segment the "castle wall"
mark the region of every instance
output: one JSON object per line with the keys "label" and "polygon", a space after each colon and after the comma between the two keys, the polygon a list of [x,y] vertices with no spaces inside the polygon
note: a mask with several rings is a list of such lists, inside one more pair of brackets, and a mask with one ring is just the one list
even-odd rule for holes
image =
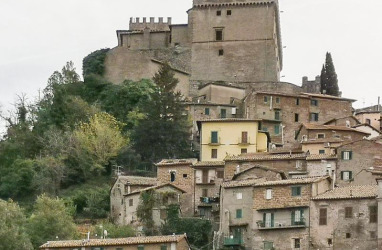
{"label": "castle wall", "polygon": [[149,23],[146,18],[142,18],[142,22],[140,19],[141,18],[130,18],[129,27],[130,30],[139,30],[141,31],[147,28],[158,31],[169,31],[170,28],[169,27],[171,24],[171,17],[168,17],[166,22],[163,21],[163,17],[159,17],[158,20],[158,22],[155,22],[155,18],[154,17],[150,17]]}
{"label": "castle wall", "polygon": [[232,87],[228,86],[217,85],[213,84],[210,84],[206,86],[199,90],[199,96],[205,96],[207,101],[214,103],[223,104],[231,104],[231,98],[240,99],[240,100],[244,98],[245,94],[245,89]]}
{"label": "castle wall", "polygon": [[190,47],[190,45],[189,30],[188,25],[173,25],[169,28],[171,28],[171,46],[173,47],[177,45],[185,47]]}

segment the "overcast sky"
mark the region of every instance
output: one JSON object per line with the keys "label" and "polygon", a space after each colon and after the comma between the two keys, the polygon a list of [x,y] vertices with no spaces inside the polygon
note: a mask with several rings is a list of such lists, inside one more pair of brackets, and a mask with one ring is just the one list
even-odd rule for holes
{"label": "overcast sky", "polygon": [[[6,111],[15,100],[16,94],[26,93],[31,102],[45,86],[48,78],[56,70],[60,70],[67,61],[72,60],[80,74],[82,65],[82,58],[93,51],[102,48],[117,46],[116,29],[128,29],[129,17],[173,17],[173,23],[187,23],[187,11],[192,5],[192,0],[32,0],[0,0],[0,103]],[[382,0],[363,1],[357,0],[280,0],[282,41],[284,48],[284,65],[282,81],[286,81],[301,85],[301,78],[305,75],[312,79],[319,74],[327,51],[331,52],[339,81],[339,85],[344,97],[353,98],[359,100],[354,104],[355,108],[376,104],[378,95],[382,95],[382,87],[380,78],[382,51],[382,33],[380,25],[382,21]]]}

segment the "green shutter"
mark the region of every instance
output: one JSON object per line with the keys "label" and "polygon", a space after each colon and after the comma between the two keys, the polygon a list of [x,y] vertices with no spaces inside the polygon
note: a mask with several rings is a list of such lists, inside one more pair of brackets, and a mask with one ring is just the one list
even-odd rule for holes
{"label": "green shutter", "polygon": [[161,248],[161,250],[167,250],[167,245],[162,245]]}
{"label": "green shutter", "polygon": [[344,157],[344,151],[342,151],[341,154],[341,158],[343,161]]}
{"label": "green shutter", "polygon": [[242,209],[237,209],[236,212],[236,218],[242,218]]}
{"label": "green shutter", "polygon": [[209,115],[210,113],[210,109],[209,108],[205,108],[205,115]]}
{"label": "green shutter", "polygon": [[293,209],[291,212],[291,225],[294,225],[295,223],[295,212]]}
{"label": "green shutter", "polygon": [[273,229],[274,225],[274,213],[271,213],[271,226]]}
{"label": "green shutter", "polygon": [[352,151],[349,151],[349,160],[353,159],[352,158]]}
{"label": "green shutter", "polygon": [[140,250],[144,250],[144,246],[143,245],[139,245],[137,249]]}
{"label": "green shutter", "polygon": [[218,132],[216,131],[212,131],[211,134],[211,143],[218,143]]}

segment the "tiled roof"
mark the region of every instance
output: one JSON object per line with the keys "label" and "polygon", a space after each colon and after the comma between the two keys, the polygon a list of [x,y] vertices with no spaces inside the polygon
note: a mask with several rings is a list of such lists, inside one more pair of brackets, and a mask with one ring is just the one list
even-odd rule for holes
{"label": "tiled roof", "polygon": [[236,118],[223,118],[219,119],[208,119],[196,121],[200,123],[209,122],[258,122],[262,120],[260,119],[252,119]]}
{"label": "tiled roof", "polygon": [[196,160],[198,159],[191,158],[189,159],[164,159],[160,161],[160,162],[155,165],[159,166],[164,166],[181,165],[191,165],[198,161]]}
{"label": "tiled roof", "polygon": [[339,138],[316,138],[314,139],[309,139],[306,141],[303,140],[301,143],[302,144],[311,144],[328,143],[341,143],[345,141]]}
{"label": "tiled roof", "polygon": [[253,166],[240,172],[235,174],[232,179],[234,180],[236,178],[242,174],[256,168],[261,169],[268,171],[271,171],[281,174],[282,177],[286,179],[287,178],[285,174],[286,173],[282,171],[277,169],[264,166],[258,165],[254,165],[256,166]]}
{"label": "tiled roof", "polygon": [[256,185],[253,186],[268,186],[285,185],[304,184],[308,184],[313,183],[329,178],[328,176],[325,176],[321,177],[314,177],[296,178],[284,180],[270,181],[266,181],[261,183],[257,183]]}
{"label": "tiled roof", "polygon": [[340,97],[330,95],[322,94],[306,93],[300,93],[303,95],[310,96],[308,97],[313,97],[329,99],[342,100],[347,101],[354,102],[357,100],[353,99],[352,99]]}
{"label": "tiled roof", "polygon": [[229,155],[223,160],[228,161],[242,161],[261,160],[278,160],[297,159],[305,159],[306,155],[305,153],[295,154],[279,154],[259,153],[246,153],[248,154],[243,154],[235,156],[231,156]]}
{"label": "tiled roof", "polygon": [[227,188],[239,187],[243,187],[252,186],[260,182],[263,182],[267,180],[264,178],[257,178],[255,179],[249,179],[239,180],[227,181],[222,183],[222,187]]}
{"label": "tiled roof", "polygon": [[146,188],[137,190],[134,191],[124,195],[124,196],[128,196],[134,194],[138,194],[142,192],[154,189],[159,189],[166,186],[170,186],[176,189],[177,189],[183,193],[186,193],[186,191],[170,183],[167,183],[159,185]]}
{"label": "tiled roof", "polygon": [[340,117],[338,118],[334,118],[322,124],[325,125],[335,121],[342,119],[350,118],[354,120],[354,122],[355,120],[357,124],[360,124],[360,122],[355,116],[351,115],[351,116]]}
{"label": "tiled roof", "polygon": [[325,125],[314,124],[310,123],[305,123],[304,122],[303,127],[304,125],[307,130],[329,130],[346,131],[350,131],[362,133],[366,134],[370,134],[366,132],[365,132],[352,128],[351,128],[344,126]]}
{"label": "tiled roof", "polygon": [[121,238],[111,239],[101,239],[79,240],[55,241],[49,241],[41,246],[39,248],[63,248],[82,247],[86,247],[109,246],[120,246],[129,245],[144,244],[167,243],[178,242],[187,237],[184,235],[176,235],[172,236],[158,236],[136,237]]}
{"label": "tiled roof", "polygon": [[143,185],[152,186],[156,184],[157,179],[155,178],[146,177],[136,176],[119,176],[118,179],[119,180],[123,183],[125,184],[136,185]]}
{"label": "tiled roof", "polygon": [[322,160],[337,159],[337,155],[330,154],[332,155],[326,154],[311,154],[313,155],[308,155],[306,158],[306,160]]}
{"label": "tiled roof", "polygon": [[223,161],[201,161],[196,163],[192,166],[197,167],[217,167],[224,166],[225,164],[225,162]]}
{"label": "tiled roof", "polygon": [[319,200],[336,199],[348,199],[369,198],[373,198],[377,197],[377,185],[363,185],[359,186],[349,186],[336,188],[332,190],[326,192],[322,194],[316,196],[311,199],[315,200]]}
{"label": "tiled roof", "polygon": [[272,0],[268,0],[270,1],[262,1],[244,2],[240,2],[222,3],[210,3],[196,4],[193,6],[197,8],[200,7],[211,7],[232,6],[239,6],[252,5],[256,5],[267,4],[274,3],[274,1]]}

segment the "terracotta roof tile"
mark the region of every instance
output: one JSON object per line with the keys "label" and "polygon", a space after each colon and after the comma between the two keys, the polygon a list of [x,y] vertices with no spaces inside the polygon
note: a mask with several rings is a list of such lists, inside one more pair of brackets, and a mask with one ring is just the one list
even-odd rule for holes
{"label": "terracotta roof tile", "polygon": [[257,178],[255,179],[247,179],[241,180],[227,181],[222,183],[222,187],[227,188],[239,187],[243,187],[252,186],[260,182],[263,182],[267,180],[264,178]]}
{"label": "terracotta roof tile", "polygon": [[325,176],[321,177],[314,177],[296,178],[284,180],[270,181],[266,181],[261,183],[257,183],[256,185],[253,186],[268,186],[285,185],[304,184],[308,184],[313,183],[329,178],[328,176]]}
{"label": "terracotta roof tile", "polygon": [[134,191],[124,195],[124,196],[128,196],[134,194],[138,194],[142,192],[154,189],[159,189],[166,186],[170,186],[181,191],[182,193],[186,193],[186,191],[170,183],[167,183],[159,185],[146,188],[137,190]]}
{"label": "terracotta roof tile", "polygon": [[195,167],[215,167],[224,166],[225,164],[225,162],[223,161],[200,161],[202,162],[198,162],[193,165]]}
{"label": "terracotta roof tile", "polygon": [[307,144],[330,143],[341,143],[345,141],[339,138],[326,138],[318,139],[320,138],[316,138],[314,139],[309,139],[306,141],[303,140],[301,143],[302,144]]}
{"label": "terracotta roof tile", "polygon": [[303,126],[308,130],[332,130],[347,131],[351,131],[366,134],[370,134],[366,132],[365,132],[352,128],[351,128],[344,126],[325,125],[324,125],[308,123],[304,123]]}
{"label": "terracotta roof tile", "polygon": [[208,119],[196,121],[199,123],[210,122],[257,122],[262,120],[260,119],[252,119],[236,118],[222,118],[220,119]]}
{"label": "terracotta roof tile", "polygon": [[49,241],[41,246],[39,248],[65,248],[90,246],[120,246],[127,245],[146,244],[165,243],[178,242],[187,237],[184,235],[176,235],[172,236],[158,236],[136,237],[121,238],[113,239],[101,239],[79,240],[55,241]]}
{"label": "terracotta roof tile", "polygon": [[308,155],[306,158],[306,160],[324,160],[337,159],[337,155],[321,154],[311,154],[313,155]]}
{"label": "terracotta roof tile", "polygon": [[303,159],[307,158],[305,153],[293,154],[279,154],[259,153],[246,153],[248,154],[243,154],[235,156],[228,156],[223,160],[228,161],[233,161],[262,160],[277,160],[296,159]]}
{"label": "terracotta roof tile", "polygon": [[159,166],[164,166],[181,165],[191,165],[197,162],[197,159],[193,158],[189,158],[191,159],[164,159],[160,161],[160,162],[155,165]]}
{"label": "terracotta roof tile", "polygon": [[349,186],[336,188],[332,190],[328,191],[313,198],[311,199],[314,200],[323,200],[342,199],[349,199],[370,198],[376,198],[377,196],[377,192],[378,186],[376,185],[362,185],[360,186]]}
{"label": "terracotta roof tile", "polygon": [[119,180],[123,183],[125,184],[136,185],[143,185],[152,186],[156,184],[157,179],[155,178],[146,177],[136,176],[119,176],[118,179]]}

